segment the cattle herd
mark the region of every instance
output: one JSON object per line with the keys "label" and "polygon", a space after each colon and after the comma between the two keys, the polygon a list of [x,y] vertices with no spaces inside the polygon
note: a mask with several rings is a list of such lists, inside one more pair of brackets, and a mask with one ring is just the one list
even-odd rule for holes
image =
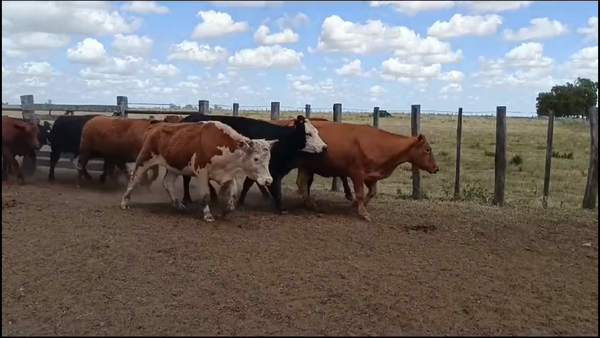
{"label": "cattle herd", "polygon": [[[363,219],[370,221],[371,217],[364,207],[375,194],[375,183],[390,176],[399,164],[408,162],[429,173],[435,173],[439,170],[430,145],[424,135],[408,137],[377,129],[370,126],[331,122],[324,119],[306,119],[300,115],[292,120],[268,121],[244,117],[193,114],[186,117],[169,116],[162,120],[133,119],[98,115],[59,116],[53,125],[2,116],[2,177],[5,181],[13,168],[19,182],[24,184],[24,177],[14,156],[28,156],[35,161],[35,151],[46,143],[52,148],[48,180],[54,180],[55,167],[62,153],[71,153],[76,157],[75,164],[78,170],[77,187],[81,185],[81,178],[92,179],[85,166],[90,159],[104,159],[104,166],[100,180],[103,184],[108,176],[113,181],[117,181],[120,173],[114,171],[115,166],[130,179],[120,205],[123,210],[128,208],[133,189],[140,183],[148,187],[158,177],[160,165],[167,170],[162,182],[174,206],[182,210],[192,202],[189,189],[191,177],[196,177],[203,221],[214,221],[209,206],[210,202],[216,202],[218,195],[210,181],[220,184],[220,194],[227,196],[227,205],[223,212],[222,218],[243,203],[249,190],[255,182],[266,198],[273,198],[276,211],[280,213],[287,212],[282,202],[282,179],[294,168],[298,169],[296,183],[308,207],[317,209],[310,196],[310,190],[315,174],[326,177],[339,177],[343,184],[346,198],[351,202]],[[179,175],[183,175],[184,193],[181,200],[175,196],[174,183]],[[246,176],[239,197],[236,179],[239,173]],[[126,163],[135,163],[134,169],[129,172]],[[348,183],[348,177],[353,182],[354,194]],[[365,196],[364,185],[368,190]]]}

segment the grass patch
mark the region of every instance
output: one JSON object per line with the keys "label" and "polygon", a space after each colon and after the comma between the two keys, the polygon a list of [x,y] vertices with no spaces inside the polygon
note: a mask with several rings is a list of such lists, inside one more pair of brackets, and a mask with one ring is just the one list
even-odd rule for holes
{"label": "grass patch", "polygon": [[522,164],[523,164],[523,160],[522,156],[517,154],[518,155],[514,155],[510,158],[509,163],[510,165],[519,166]]}
{"label": "grass patch", "polygon": [[495,157],[495,151],[492,151],[484,150],[484,156],[487,157]]}
{"label": "grass patch", "polygon": [[574,158],[574,154],[572,151],[568,152],[561,152],[553,151],[552,156],[553,158],[566,159],[573,160]]}

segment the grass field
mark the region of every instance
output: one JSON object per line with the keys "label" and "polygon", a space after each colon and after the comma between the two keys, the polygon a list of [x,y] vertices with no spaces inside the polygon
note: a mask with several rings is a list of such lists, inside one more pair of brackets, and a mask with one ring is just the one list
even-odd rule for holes
{"label": "grass field", "polygon": [[[506,203],[510,206],[541,207],[545,157],[547,120],[539,119],[507,118],[508,147],[506,189]],[[567,120],[556,120],[554,130],[554,150],[558,157],[553,157],[549,207],[556,208],[580,208],[586,183],[586,175],[589,161],[590,141],[589,126],[585,121]],[[463,117],[463,139],[461,173],[462,181],[462,199],[467,202],[490,204],[492,199],[494,184],[495,117]],[[428,139],[432,146],[437,162],[441,169],[435,176],[422,172],[422,190],[427,199],[446,200],[453,197],[456,151],[456,116],[421,115],[421,131]],[[380,181],[379,194],[394,198],[406,198],[410,193],[412,188],[410,164],[402,164],[388,180]],[[380,128],[397,134],[410,135],[410,115],[395,115],[388,118],[380,118]],[[372,125],[372,118],[366,114],[348,114],[343,116],[343,122]],[[329,190],[332,180],[318,177],[315,181],[315,187]],[[295,172],[286,177],[285,185],[295,186]],[[240,114],[257,118],[269,119],[269,114]],[[313,114],[312,117],[332,118],[330,114]],[[281,118],[292,118],[298,114],[284,113]]]}

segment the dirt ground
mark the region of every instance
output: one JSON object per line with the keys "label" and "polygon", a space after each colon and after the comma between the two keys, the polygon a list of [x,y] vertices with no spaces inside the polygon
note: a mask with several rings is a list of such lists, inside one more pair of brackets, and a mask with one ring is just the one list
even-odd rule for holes
{"label": "dirt ground", "polygon": [[124,188],[98,187],[98,182],[74,189],[74,171],[58,170],[56,183],[46,183],[47,172],[42,169],[22,187],[13,180],[2,184],[2,335],[588,335],[598,335],[598,242],[597,213],[567,213],[502,209],[465,204],[424,202],[379,198],[367,206],[376,220],[371,224],[359,220],[341,194],[314,193],[325,213],[317,214],[303,208],[300,197],[291,189],[283,193],[291,213],[279,217],[255,191],[248,208],[234,212],[229,220],[208,225],[196,220],[194,211],[184,214],[174,211],[158,181],[149,193],[140,187],[132,196],[132,210],[122,211],[118,206]]}

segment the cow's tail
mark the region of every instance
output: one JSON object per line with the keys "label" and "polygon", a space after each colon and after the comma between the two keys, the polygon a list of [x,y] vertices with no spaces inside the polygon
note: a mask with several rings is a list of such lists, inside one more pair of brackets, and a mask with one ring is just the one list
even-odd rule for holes
{"label": "cow's tail", "polygon": [[75,167],[75,169],[80,170],[82,170],[83,169],[80,164],[79,161],[79,155],[73,159],[72,162]]}

